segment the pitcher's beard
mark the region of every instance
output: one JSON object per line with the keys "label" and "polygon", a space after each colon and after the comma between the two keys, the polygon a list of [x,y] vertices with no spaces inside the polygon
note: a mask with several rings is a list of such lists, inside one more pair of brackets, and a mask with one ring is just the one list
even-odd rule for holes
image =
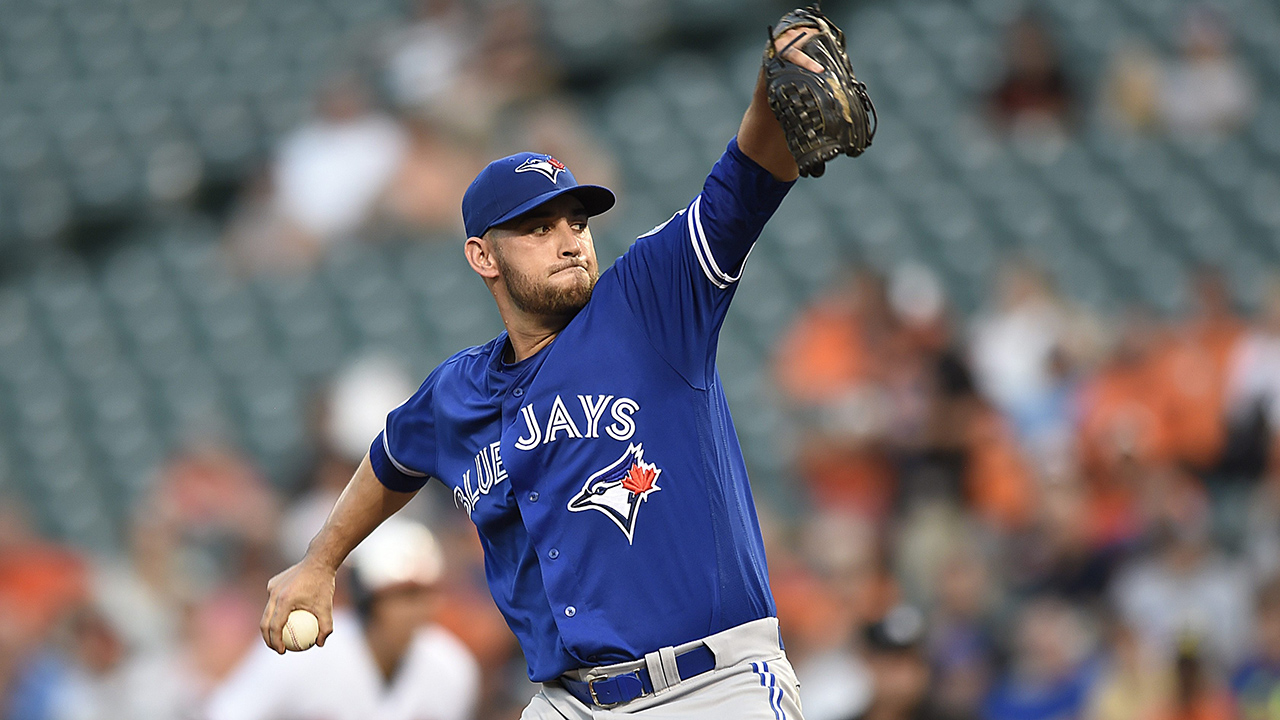
{"label": "pitcher's beard", "polygon": [[599,274],[588,269],[589,276],[585,282],[577,282],[569,286],[554,286],[547,282],[540,285],[531,277],[518,271],[506,263],[500,254],[496,254],[496,259],[512,301],[517,308],[526,313],[538,316],[572,318],[589,302],[595,284]]}

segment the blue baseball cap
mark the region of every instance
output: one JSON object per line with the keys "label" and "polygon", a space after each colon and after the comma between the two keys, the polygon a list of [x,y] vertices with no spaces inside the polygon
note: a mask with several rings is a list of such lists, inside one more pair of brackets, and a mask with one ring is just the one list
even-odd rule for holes
{"label": "blue baseball cap", "polygon": [[582,202],[589,217],[600,214],[613,207],[616,199],[614,193],[605,187],[594,185],[580,185],[564,164],[547,154],[522,152],[492,162],[477,175],[468,188],[462,200],[462,213],[468,237],[480,237],[490,228],[513,219],[563,194],[570,193]]}

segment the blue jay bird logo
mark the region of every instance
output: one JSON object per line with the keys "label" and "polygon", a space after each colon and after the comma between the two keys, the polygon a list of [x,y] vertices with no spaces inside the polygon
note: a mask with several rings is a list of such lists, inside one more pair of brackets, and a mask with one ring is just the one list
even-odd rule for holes
{"label": "blue jay bird logo", "polygon": [[568,504],[568,510],[575,512],[590,510],[599,511],[615,523],[625,534],[630,545],[633,541],[634,531],[640,507],[652,493],[661,490],[656,482],[662,471],[653,464],[645,462],[642,444],[630,444],[627,450],[614,462],[590,476],[579,493]]}
{"label": "blue jay bird logo", "polygon": [[530,172],[537,172],[547,177],[551,182],[555,183],[560,173],[566,170],[566,166],[562,163],[549,155],[544,157],[533,157],[526,160],[513,170],[517,173]]}

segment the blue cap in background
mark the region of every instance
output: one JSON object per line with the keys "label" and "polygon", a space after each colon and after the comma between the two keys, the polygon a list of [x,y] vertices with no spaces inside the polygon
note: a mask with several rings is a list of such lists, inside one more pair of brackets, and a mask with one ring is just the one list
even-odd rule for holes
{"label": "blue cap in background", "polygon": [[513,219],[562,194],[571,193],[582,202],[589,217],[609,210],[615,204],[615,196],[608,188],[595,185],[579,185],[570,171],[552,156],[540,153],[522,152],[492,162],[481,171],[467,189],[462,202],[463,219],[468,237],[480,237],[490,228]]}

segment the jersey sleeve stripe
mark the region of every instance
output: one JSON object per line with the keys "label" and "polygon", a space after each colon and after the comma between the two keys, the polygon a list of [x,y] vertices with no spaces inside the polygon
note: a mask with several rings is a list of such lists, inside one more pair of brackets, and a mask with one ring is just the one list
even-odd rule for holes
{"label": "jersey sleeve stripe", "polygon": [[395,459],[390,450],[386,432],[384,431],[382,438],[383,448],[387,457],[398,471],[407,476],[423,478],[428,476],[424,473],[419,472],[408,468]]}
{"label": "jersey sleeve stripe", "polygon": [[696,231],[695,251],[701,249],[700,261],[703,254],[708,262],[703,266],[704,270],[714,274],[713,282],[723,289],[729,285],[739,281],[751,253],[754,249],[754,243],[748,251],[739,268],[739,273],[735,276],[729,275],[720,269],[715,260],[702,225],[700,208],[702,195],[699,195],[691,205],[690,213],[692,221],[690,225],[692,236]]}
{"label": "jersey sleeve stripe", "polygon": [[[714,260],[710,267],[704,252],[705,241],[695,227],[695,219],[700,201],[701,194],[693,202],[686,216],[689,236],[696,257],[705,275],[712,284],[721,289],[726,289],[729,283],[720,279],[717,275],[723,275],[717,267],[713,273]],[[700,220],[696,226],[700,229]],[[710,251],[705,251],[708,256]]]}
{"label": "jersey sleeve stripe", "polygon": [[699,242],[706,257],[711,270],[721,282],[729,283],[736,282],[739,278],[730,276],[720,269],[709,246],[701,220],[700,210],[702,195],[699,195],[692,204],[692,211],[694,218],[694,224]]}

